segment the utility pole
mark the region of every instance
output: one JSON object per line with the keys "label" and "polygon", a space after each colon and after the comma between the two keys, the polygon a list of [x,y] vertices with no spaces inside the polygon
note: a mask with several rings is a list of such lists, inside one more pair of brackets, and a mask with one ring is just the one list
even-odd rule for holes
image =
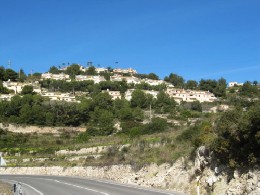
{"label": "utility pole", "polygon": [[11,60],[8,60],[8,68],[11,68],[11,64],[12,64]]}
{"label": "utility pole", "polygon": [[21,67],[19,70],[19,79],[21,79]]}
{"label": "utility pole", "polygon": [[198,175],[196,184],[197,190],[197,195],[200,195],[200,177]]}
{"label": "utility pole", "polygon": [[149,116],[150,121],[151,123],[152,116],[151,109],[151,105],[150,103]]}

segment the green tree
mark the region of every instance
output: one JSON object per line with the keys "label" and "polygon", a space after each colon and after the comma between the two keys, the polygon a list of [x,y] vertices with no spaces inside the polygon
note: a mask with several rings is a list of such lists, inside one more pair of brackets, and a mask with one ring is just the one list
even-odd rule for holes
{"label": "green tree", "polygon": [[33,124],[40,125],[44,125],[46,121],[45,115],[45,111],[43,107],[41,105],[35,104],[31,107],[31,111],[33,120]]}
{"label": "green tree", "polygon": [[133,91],[131,101],[131,105],[134,107],[138,107],[143,108],[147,107],[147,99],[146,95],[142,90],[138,89],[137,89]]}
{"label": "green tree", "polygon": [[193,89],[191,90],[197,89],[198,85],[197,81],[193,80],[188,80],[185,86],[186,89]]}
{"label": "green tree", "polygon": [[243,111],[239,108],[227,112],[223,114],[216,124],[216,132],[218,136],[212,146],[217,158],[223,163],[227,163],[233,168],[246,166],[255,164],[259,163],[259,159],[260,155],[259,153],[260,147],[260,102],[258,101],[251,106],[248,111]]}
{"label": "green tree", "polygon": [[87,132],[91,135],[109,135],[113,133],[114,129],[114,116],[112,112],[108,110],[101,109],[95,108],[94,112],[92,112],[91,116],[93,125],[91,129],[91,131]]}
{"label": "green tree", "polygon": [[18,77],[18,75],[14,70],[10,69],[6,69],[5,72],[4,76],[4,80],[6,80],[6,81],[10,79],[12,81],[16,81]]}
{"label": "green tree", "polygon": [[51,66],[48,72],[54,74],[59,74],[60,72],[60,70],[55,66]]}
{"label": "green tree", "polygon": [[253,85],[256,86],[258,85],[258,81],[253,81]]}
{"label": "green tree", "polygon": [[156,112],[161,113],[167,113],[171,111],[176,105],[176,101],[175,103],[174,99],[170,98],[169,95],[162,91],[158,93],[156,101],[154,107],[155,105],[156,111]]}
{"label": "green tree", "polygon": [[34,116],[30,105],[28,104],[24,104],[21,109],[20,112],[20,123],[29,124],[33,124],[34,122],[34,118],[33,118]]}
{"label": "green tree", "polygon": [[112,97],[106,92],[104,93],[99,93],[93,97],[93,103],[94,107],[96,107],[100,109],[102,109],[111,110],[112,108]]}
{"label": "green tree", "polygon": [[161,132],[165,131],[167,127],[167,123],[166,119],[158,118],[153,118],[151,122],[152,123],[147,124],[145,128],[144,127],[144,132],[142,133],[149,134],[160,132]]}
{"label": "green tree", "polygon": [[214,94],[218,97],[225,97],[226,95],[226,89],[227,83],[225,79],[224,78],[220,78],[217,82],[217,86],[216,87],[213,91]]}
{"label": "green tree", "polygon": [[27,76],[22,68],[21,70],[20,68],[18,75],[18,81],[20,82],[24,82],[26,80]]}
{"label": "green tree", "polygon": [[240,90],[240,94],[244,96],[253,97],[259,94],[260,93],[257,87],[257,86],[252,85],[251,82],[247,81],[246,81],[243,85],[241,89]]}
{"label": "green tree", "polygon": [[149,73],[148,75],[148,79],[159,80],[159,76],[154,73]]}
{"label": "green tree", "polygon": [[30,78],[28,75],[28,78],[35,81],[35,80],[39,81],[41,78],[41,76],[42,74],[38,72],[33,73],[31,76],[30,74]]}
{"label": "green tree", "polygon": [[133,113],[133,118],[137,121],[143,121],[144,119],[144,111],[139,107],[135,107],[137,108],[133,108],[133,112],[132,115]]}
{"label": "green tree", "polygon": [[175,87],[182,88],[184,88],[185,85],[183,77],[180,76],[176,74],[171,73],[171,74],[163,79],[167,82],[168,82],[172,83]]}
{"label": "green tree", "polygon": [[0,80],[3,81],[4,80],[5,72],[5,68],[2,66],[0,66]]}
{"label": "green tree", "polygon": [[124,107],[120,109],[119,112],[119,118],[122,120],[129,120],[133,119],[133,115],[132,110],[130,107]]}
{"label": "green tree", "polygon": [[34,94],[33,90],[33,86],[29,85],[25,85],[27,86],[24,86],[21,92],[22,95],[29,94]]}
{"label": "green tree", "polygon": [[209,80],[201,79],[199,83],[199,89],[204,91],[208,91],[212,93],[214,92],[214,90],[217,86],[217,81],[215,80],[207,79]]}
{"label": "green tree", "polygon": [[4,87],[2,81],[0,81],[0,93],[5,94],[9,94],[10,92],[10,90],[8,88]]}
{"label": "green tree", "polygon": [[77,75],[80,75],[81,71],[80,70],[80,65],[76,64],[72,64],[72,65],[66,68],[68,69],[64,72],[69,75],[71,75],[69,76],[73,79],[75,79],[76,74]]}
{"label": "green tree", "polygon": [[55,118],[56,118],[54,113],[52,112],[46,112],[45,117],[45,124],[48,126],[55,126]]}
{"label": "green tree", "polygon": [[193,101],[191,104],[191,110],[202,112],[202,106],[200,102],[198,101]]}
{"label": "green tree", "polygon": [[94,66],[90,66],[90,68],[89,66],[85,73],[87,75],[96,75],[97,73]]}

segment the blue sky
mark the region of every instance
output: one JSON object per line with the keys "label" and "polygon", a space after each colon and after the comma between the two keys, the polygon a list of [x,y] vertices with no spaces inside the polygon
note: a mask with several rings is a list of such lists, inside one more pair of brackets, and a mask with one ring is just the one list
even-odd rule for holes
{"label": "blue sky", "polygon": [[171,73],[175,73],[184,77],[185,80],[216,79],[223,77],[230,81],[243,82],[247,80],[260,82],[260,0],[220,0],[216,1],[200,0],[75,0],[0,0],[0,65],[7,67],[8,59],[12,61],[11,68],[18,70],[22,68],[28,73],[32,70],[36,72],[45,72],[53,65],[58,66],[64,63],[78,63],[86,66],[88,61],[92,61],[95,65],[100,64],[101,67],[131,67],[142,73],[154,72],[163,78]]}

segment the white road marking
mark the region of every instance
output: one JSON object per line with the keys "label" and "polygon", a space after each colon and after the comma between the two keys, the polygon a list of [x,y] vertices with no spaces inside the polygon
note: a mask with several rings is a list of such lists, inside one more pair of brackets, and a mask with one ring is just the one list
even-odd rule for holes
{"label": "white road marking", "polygon": [[45,194],[41,192],[35,188],[28,184],[20,182],[20,183],[29,187],[41,195],[43,195]]}
{"label": "white road marking", "polygon": [[[85,178],[87,180],[95,181],[101,183],[105,183],[113,185],[125,187],[130,188],[138,189],[144,191],[156,192],[168,195],[174,195],[174,192],[166,192],[159,190],[144,188],[132,185],[127,184],[123,184],[112,182],[111,182],[104,180],[93,179],[89,178]],[[42,179],[46,180],[57,181],[61,183],[64,183],[59,181],[58,180],[50,179],[48,179],[39,177],[38,179]],[[104,194],[105,195],[110,195],[107,193],[101,192],[91,189],[90,190],[92,191]],[[90,188],[86,188],[79,186],[79,187],[84,189],[88,189]],[[84,179],[84,178],[76,177],[74,178]],[[71,185],[73,186],[73,184],[68,184]],[[32,177],[28,177],[26,178],[30,178]],[[20,177],[23,178],[25,177]],[[74,187],[76,187],[75,185]],[[176,193],[178,193],[177,191]],[[180,191],[179,193],[181,193]]]}
{"label": "white road marking", "polygon": [[[14,180],[5,180],[7,181],[11,181],[13,183],[20,183],[26,186],[27,186],[35,191],[41,195],[43,195],[45,194],[41,192],[32,186],[28,184],[18,181]],[[22,178],[21,176],[20,178]]]}
{"label": "white road marking", "polygon": [[[105,181],[106,180],[101,180],[86,178],[87,180],[96,181],[96,182],[109,184],[119,186],[130,188],[138,189],[143,191],[156,192],[157,192],[168,195],[174,195],[174,194],[166,192],[160,191],[162,190],[157,190],[145,188],[140,187],[126,184],[122,184],[113,182]],[[52,179],[38,178],[39,179],[43,179],[47,180],[56,181]],[[81,178],[79,179],[83,179],[85,178]]]}
{"label": "white road marking", "polygon": [[146,188],[139,187],[131,185],[125,184],[114,183],[112,182],[100,180],[88,179],[89,180],[96,181],[101,183],[105,183],[113,185],[121,186],[124,187],[137,189],[145,191],[156,192],[158,192],[164,194],[170,195],[174,195],[174,194],[166,192],[165,192],[158,190],[154,190]]}
{"label": "white road marking", "polygon": [[62,182],[58,180],[53,180],[53,181],[64,184],[66,185],[75,187],[83,189],[90,191],[91,191],[102,194],[106,195],[110,195],[107,193],[103,192],[88,188],[76,185],[64,182]]}
{"label": "white road marking", "polygon": [[[110,195],[110,194],[100,191],[95,190],[93,189],[80,186],[68,183],[53,179],[39,178],[36,179],[41,179],[45,180],[54,181],[58,183],[59,183],[70,186],[83,189],[90,191],[91,191],[102,194],[106,195]],[[28,176],[27,178],[29,178]]]}

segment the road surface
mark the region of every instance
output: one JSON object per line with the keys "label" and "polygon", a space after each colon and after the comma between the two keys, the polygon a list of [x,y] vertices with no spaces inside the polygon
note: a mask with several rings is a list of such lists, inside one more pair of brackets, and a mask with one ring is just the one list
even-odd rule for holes
{"label": "road surface", "polygon": [[[76,177],[70,177],[48,176],[39,176],[17,175],[1,175],[0,180],[8,182],[12,184],[16,183],[18,187],[22,185],[23,195],[183,195],[185,194],[174,192],[162,191],[155,189],[142,188],[138,186],[130,185],[119,184],[111,181],[99,180],[88,179]],[[20,194],[17,191],[15,194],[16,195]]]}

